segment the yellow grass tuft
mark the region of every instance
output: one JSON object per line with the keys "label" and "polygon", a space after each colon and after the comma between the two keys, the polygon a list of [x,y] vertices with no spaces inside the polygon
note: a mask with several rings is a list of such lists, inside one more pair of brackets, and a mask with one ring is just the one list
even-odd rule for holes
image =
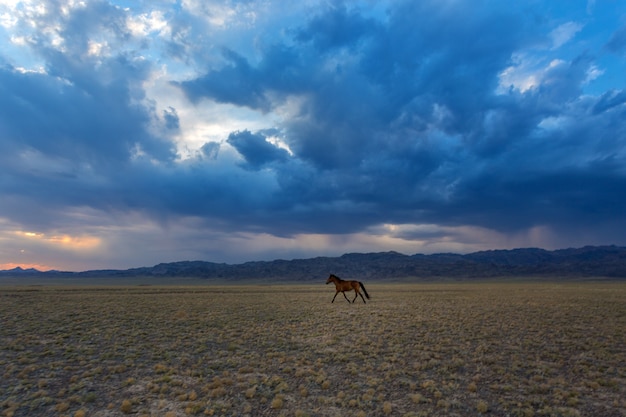
{"label": "yellow grass tuft", "polygon": [[283,398],[281,397],[275,397],[272,401],[270,406],[271,406],[272,409],[279,409],[283,408],[284,402]]}
{"label": "yellow grass tuft", "polygon": [[55,406],[55,410],[60,413],[64,412],[68,410],[70,406],[70,404],[66,402],[61,402],[63,403],[59,403]]}
{"label": "yellow grass tuft", "polygon": [[120,407],[120,411],[126,414],[128,414],[132,412],[132,403],[130,400],[124,399],[126,400],[123,400]]}
{"label": "yellow grass tuft", "polygon": [[488,405],[485,401],[481,400],[477,403],[476,408],[476,409],[479,413],[483,414],[486,413],[489,409]]}

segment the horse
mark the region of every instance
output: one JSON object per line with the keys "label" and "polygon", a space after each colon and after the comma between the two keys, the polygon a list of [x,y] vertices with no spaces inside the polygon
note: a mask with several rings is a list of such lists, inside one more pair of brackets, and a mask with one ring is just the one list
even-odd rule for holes
{"label": "horse", "polygon": [[365,288],[363,284],[359,281],[354,280],[350,281],[343,280],[332,273],[327,280],[326,284],[333,282],[336,288],[336,293],[331,302],[333,304],[337,295],[341,292],[349,303],[351,302],[346,295],[344,291],[355,291],[355,296],[351,303],[354,303],[357,297],[360,295],[364,303],[366,303],[365,299],[358,288],[360,287],[363,291],[368,300],[370,297]]}

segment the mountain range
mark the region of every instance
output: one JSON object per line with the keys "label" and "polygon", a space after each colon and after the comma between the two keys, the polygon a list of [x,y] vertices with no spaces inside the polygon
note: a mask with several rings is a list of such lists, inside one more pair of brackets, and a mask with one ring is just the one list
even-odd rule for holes
{"label": "mountain range", "polygon": [[530,277],[550,279],[589,278],[626,279],[626,247],[610,246],[588,246],[580,248],[573,248],[550,251],[537,248],[527,248],[508,250],[490,250],[465,254],[443,253],[427,255],[422,254],[406,255],[395,252],[363,253],[351,253],[336,257],[318,257],[306,259],[259,261],[231,264],[200,261],[184,261],[160,264],[150,267],[133,268],[124,270],[94,270],[78,272],[50,271],[17,268],[0,272],[0,277],[101,278],[127,278],[134,277],[215,279],[230,282],[250,281],[309,282],[318,281],[333,273],[345,279],[374,280],[452,280]]}

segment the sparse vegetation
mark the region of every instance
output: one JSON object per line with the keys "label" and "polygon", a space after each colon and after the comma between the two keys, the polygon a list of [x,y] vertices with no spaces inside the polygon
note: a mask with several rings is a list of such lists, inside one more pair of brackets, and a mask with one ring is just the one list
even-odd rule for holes
{"label": "sparse vegetation", "polygon": [[528,284],[443,284],[379,285],[367,283],[372,299],[368,304],[329,303],[332,295],[325,286],[59,287],[0,287],[0,416],[64,415],[69,416],[184,416],[188,415],[349,416],[504,415],[519,416],[626,416],[626,283]]}

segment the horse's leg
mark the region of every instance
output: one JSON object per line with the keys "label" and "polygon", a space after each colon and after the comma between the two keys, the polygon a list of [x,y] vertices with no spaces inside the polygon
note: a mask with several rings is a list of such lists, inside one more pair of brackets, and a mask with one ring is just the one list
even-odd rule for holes
{"label": "horse's leg", "polygon": [[339,291],[337,291],[331,302],[332,303],[334,303],[334,301],[336,297],[339,293]]}
{"label": "horse's leg", "polygon": [[352,299],[352,303],[354,303],[359,294],[359,293],[357,289],[353,290],[355,291],[355,296],[353,300]]}
{"label": "horse's leg", "polygon": [[360,292],[358,292],[358,295],[360,295],[364,303],[366,303],[365,299],[362,293]]}
{"label": "horse's leg", "polygon": [[347,297],[344,291],[342,291],[342,295],[343,294],[345,299],[350,303],[350,301]]}

